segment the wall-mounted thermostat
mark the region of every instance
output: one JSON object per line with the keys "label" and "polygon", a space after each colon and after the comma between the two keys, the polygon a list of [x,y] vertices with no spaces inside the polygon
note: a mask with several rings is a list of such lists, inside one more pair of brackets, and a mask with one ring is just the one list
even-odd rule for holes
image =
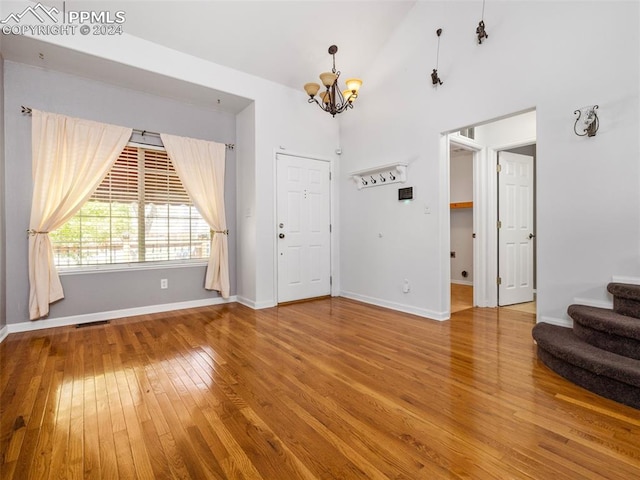
{"label": "wall-mounted thermostat", "polygon": [[399,201],[408,200],[412,200],[413,198],[413,187],[404,187],[406,188],[402,188],[398,189],[398,199]]}

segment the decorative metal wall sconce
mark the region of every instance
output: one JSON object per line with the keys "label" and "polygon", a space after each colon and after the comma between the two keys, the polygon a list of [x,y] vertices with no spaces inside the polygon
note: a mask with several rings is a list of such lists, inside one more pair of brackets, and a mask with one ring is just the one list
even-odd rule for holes
{"label": "decorative metal wall sconce", "polygon": [[586,136],[591,137],[595,136],[599,128],[599,120],[596,111],[599,107],[598,105],[592,105],[575,110],[573,114],[577,114],[574,126],[574,131],[577,136]]}
{"label": "decorative metal wall sconce", "polygon": [[485,0],[483,0],[483,3],[481,19],[476,29],[476,33],[478,40],[478,44],[482,44],[483,40],[488,38],[488,35],[485,28],[484,18]]}
{"label": "decorative metal wall sconce", "polygon": [[432,70],[431,77],[432,83],[434,86],[441,85],[443,84],[442,80],[439,78],[438,73],[439,53],[440,43],[440,37],[442,33],[442,29],[440,27],[436,32],[438,39],[437,53],[436,68]]}

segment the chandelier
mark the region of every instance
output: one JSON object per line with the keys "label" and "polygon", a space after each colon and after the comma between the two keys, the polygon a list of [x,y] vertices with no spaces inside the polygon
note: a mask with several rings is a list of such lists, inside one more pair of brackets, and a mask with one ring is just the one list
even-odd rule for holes
{"label": "chandelier", "polygon": [[309,97],[308,103],[315,103],[326,112],[330,113],[334,118],[336,114],[344,112],[348,108],[353,108],[353,103],[358,96],[358,92],[363,80],[356,78],[350,78],[346,80],[346,90],[342,91],[338,85],[338,80],[340,72],[336,71],[335,62],[335,55],[338,50],[337,45],[333,45],[328,48],[328,53],[333,56],[333,67],[331,72],[323,72],[319,77],[326,90],[321,92],[319,95],[321,101],[315,98],[322,86],[317,83],[308,83],[303,86]]}

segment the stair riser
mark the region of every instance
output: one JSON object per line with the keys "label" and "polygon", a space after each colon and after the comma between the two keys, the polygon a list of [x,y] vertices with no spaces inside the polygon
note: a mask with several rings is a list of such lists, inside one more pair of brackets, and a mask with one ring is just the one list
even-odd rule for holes
{"label": "stair riser", "polygon": [[618,297],[614,297],[614,311],[619,314],[628,316],[640,319],[640,301],[624,298]]}
{"label": "stair riser", "polygon": [[640,409],[640,388],[623,383],[605,376],[595,374],[589,371],[566,362],[550,353],[538,346],[538,358],[549,368],[564,378],[592,392],[604,397],[635,408]]}
{"label": "stair riser", "polygon": [[640,360],[640,341],[632,338],[624,337],[592,329],[577,322],[574,322],[573,331],[577,337],[592,345],[601,349],[634,359]]}

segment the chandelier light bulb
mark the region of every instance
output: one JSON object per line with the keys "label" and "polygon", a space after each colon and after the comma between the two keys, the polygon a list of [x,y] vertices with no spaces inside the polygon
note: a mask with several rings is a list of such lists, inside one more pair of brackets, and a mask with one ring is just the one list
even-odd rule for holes
{"label": "chandelier light bulb", "polygon": [[321,86],[317,83],[312,82],[304,85],[304,88],[307,94],[312,98],[317,94]]}
{"label": "chandelier light bulb", "polygon": [[346,80],[347,89],[356,94],[362,84],[362,80],[357,78],[350,78]]}
{"label": "chandelier light bulb", "polygon": [[329,72],[325,72],[319,75],[319,77],[322,83],[325,87],[329,88],[334,84],[338,77],[335,73]]}

